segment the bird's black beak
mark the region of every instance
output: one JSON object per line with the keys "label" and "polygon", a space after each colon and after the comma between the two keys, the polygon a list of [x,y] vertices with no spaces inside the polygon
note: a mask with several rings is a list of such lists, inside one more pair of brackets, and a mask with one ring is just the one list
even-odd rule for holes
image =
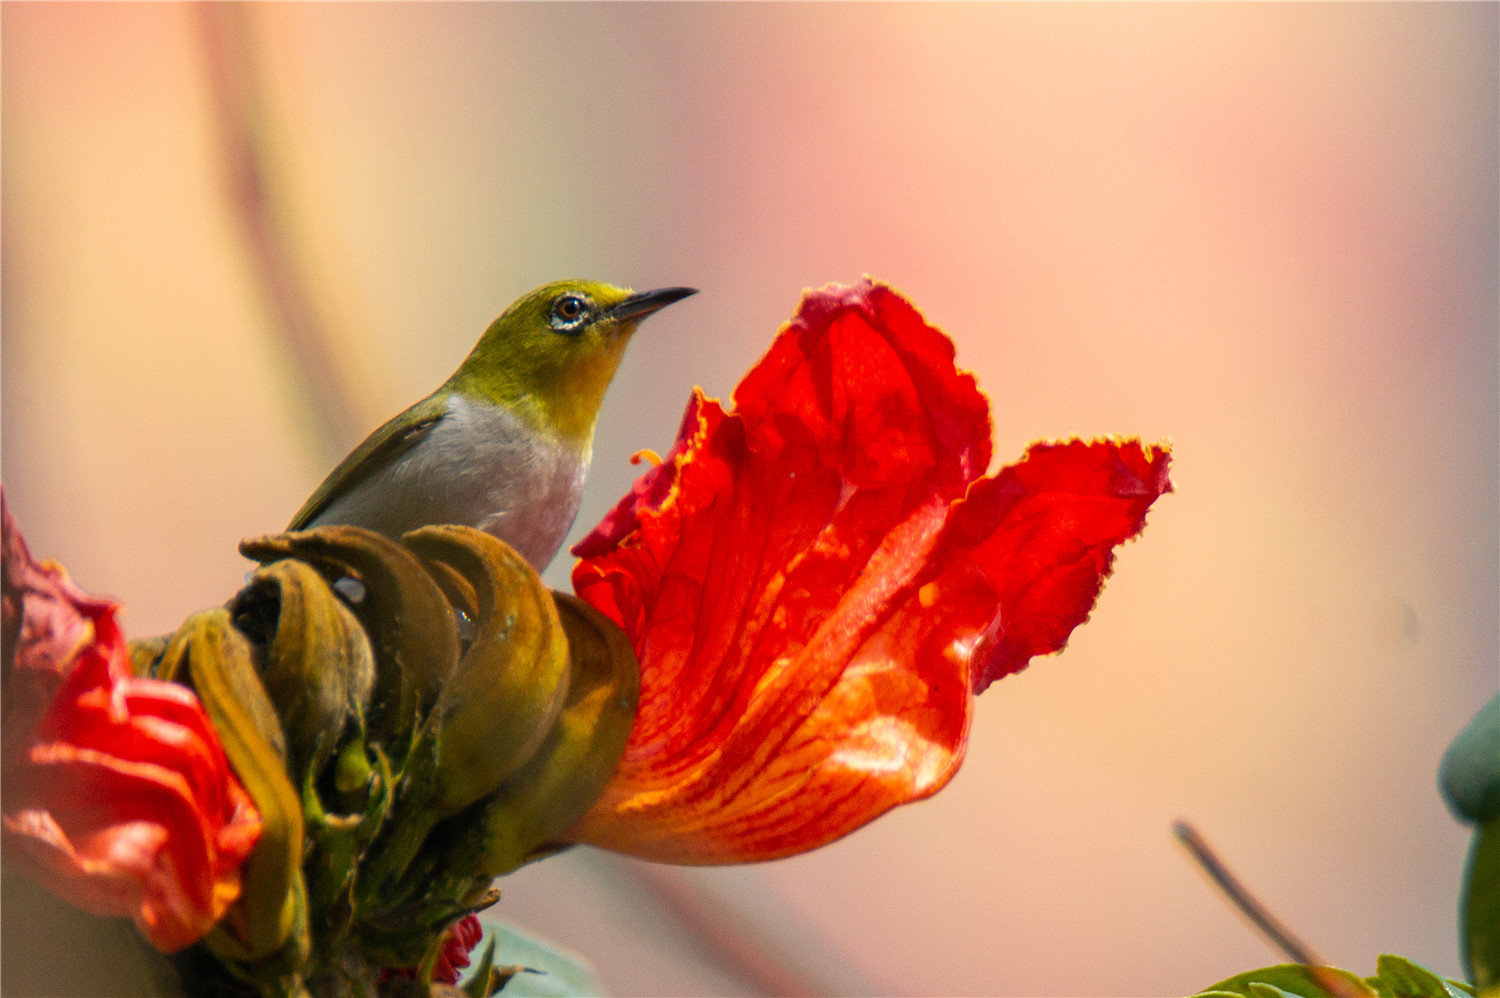
{"label": "bird's black beak", "polygon": [[697,293],[697,289],[684,287],[669,287],[633,294],[606,312],[606,318],[616,321],[639,318],[650,314],[670,304]]}

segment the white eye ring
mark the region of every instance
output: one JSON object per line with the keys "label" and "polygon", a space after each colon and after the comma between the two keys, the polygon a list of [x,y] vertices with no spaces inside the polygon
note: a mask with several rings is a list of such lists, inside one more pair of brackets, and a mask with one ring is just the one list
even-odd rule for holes
{"label": "white eye ring", "polygon": [[550,319],[551,326],[558,331],[571,332],[578,330],[588,319],[592,310],[591,302],[585,297],[575,294],[566,294],[559,297],[553,302]]}

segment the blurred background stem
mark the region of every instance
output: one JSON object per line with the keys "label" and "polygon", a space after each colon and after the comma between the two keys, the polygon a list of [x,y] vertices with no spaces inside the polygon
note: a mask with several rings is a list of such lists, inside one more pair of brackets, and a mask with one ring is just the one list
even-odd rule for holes
{"label": "blurred background stem", "polygon": [[202,2],[193,5],[204,52],[223,187],[256,281],[273,315],[281,346],[292,359],[307,406],[314,419],[313,430],[320,453],[330,468],[364,436],[353,387],[338,363],[324,322],[320,319],[310,284],[295,262],[294,242],[285,223],[284,205],[277,203],[271,167],[270,136],[247,4]]}

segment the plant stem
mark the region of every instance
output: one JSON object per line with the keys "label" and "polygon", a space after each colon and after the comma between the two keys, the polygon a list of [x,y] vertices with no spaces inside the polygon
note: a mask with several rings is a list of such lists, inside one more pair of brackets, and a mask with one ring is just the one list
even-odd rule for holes
{"label": "plant stem", "polygon": [[1291,962],[1307,966],[1324,990],[1337,998],[1356,998],[1357,993],[1335,974],[1328,973],[1326,960],[1295,934],[1246,888],[1244,884],[1229,870],[1199,832],[1187,821],[1177,820],[1172,827],[1174,834],[1232,904]]}

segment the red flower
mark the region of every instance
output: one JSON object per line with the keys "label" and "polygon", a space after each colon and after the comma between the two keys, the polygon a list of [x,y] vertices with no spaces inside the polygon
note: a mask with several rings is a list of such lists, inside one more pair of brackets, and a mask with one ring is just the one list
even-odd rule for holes
{"label": "red flower", "polygon": [[1091,610],[1118,544],[1138,533],[1151,502],[1169,489],[1166,449],[1116,440],[1032,445],[1023,461],[983,478],[991,457],[988,406],[969,375],[954,368],[952,343],[893,289],[869,282],[808,292],[765,356],[737,387],[731,413],[695,391],[673,449],[577,548],[573,580],[577,593],[625,627],[642,663],[641,707],[626,752],[608,788],[571,837],[616,850],[679,864],[765,860],[811,849],[846,834],[895,805],[930,796],[948,781],[963,760],[972,694],[1062,645]]}
{"label": "red flower", "polygon": [[67,901],[100,916],[130,916],[153,945],[170,952],[192,943],[208,931],[241,892],[240,869],[260,833],[260,816],[228,765],[216,734],[193,692],[177,684],[132,676],[113,602],[82,594],[58,566],[34,562],[0,497],[0,519],[3,523],[5,671],[3,782],[3,836],[7,862],[17,864]]}
{"label": "red flower", "polygon": [[432,979],[436,982],[455,984],[459,981],[462,970],[469,966],[471,952],[482,937],[482,926],[476,915],[469,914],[450,927],[445,937],[443,946],[435,965]]}
{"label": "red flower", "polygon": [[[471,951],[482,939],[483,929],[478,917],[471,912],[449,927],[443,939],[442,947],[433,966],[432,981],[452,985],[457,985],[464,969],[469,966]],[[418,968],[412,967],[386,968],[380,975],[380,983],[398,977],[415,980]]]}

